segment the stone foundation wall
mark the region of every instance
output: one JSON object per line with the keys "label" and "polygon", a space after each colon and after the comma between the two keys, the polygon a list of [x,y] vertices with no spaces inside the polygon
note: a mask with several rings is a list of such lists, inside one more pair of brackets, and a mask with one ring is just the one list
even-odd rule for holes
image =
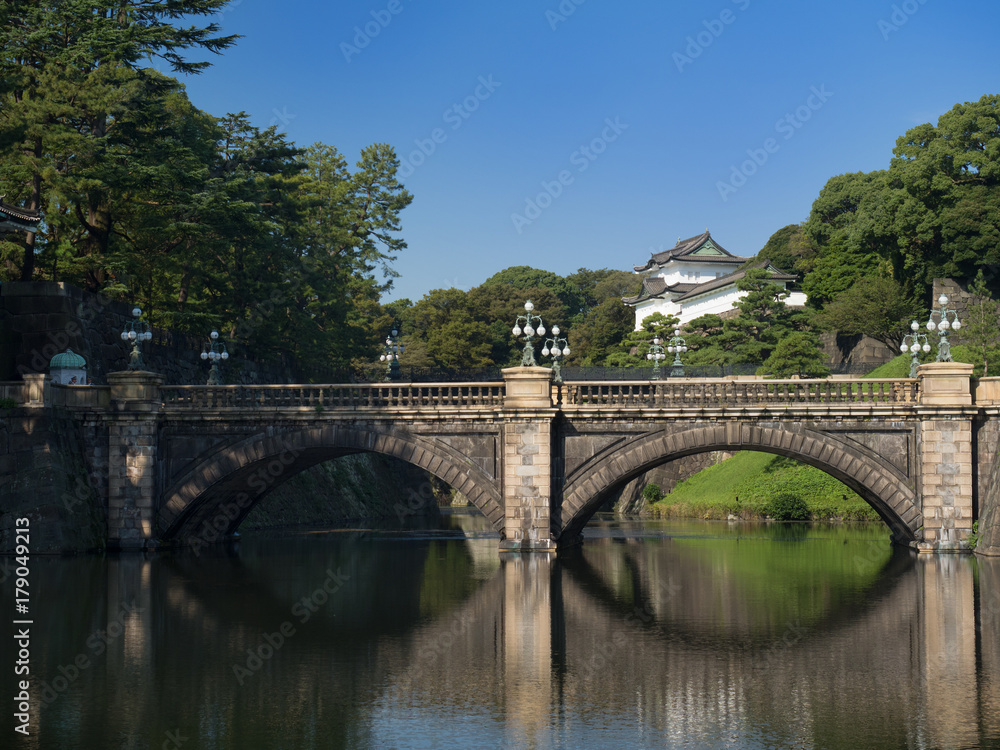
{"label": "stone foundation wall", "polygon": [[847,335],[828,332],[820,335],[822,350],[827,362],[831,364],[844,364],[862,366],[872,369],[893,359],[898,353],[880,342],[867,336],[857,335]]}
{"label": "stone foundation wall", "polygon": [[979,539],[976,549],[977,554],[1000,556],[1000,459],[1000,421],[993,419],[981,425],[977,431],[977,455],[979,467],[979,493],[977,497],[979,524]]}
{"label": "stone foundation wall", "polygon": [[726,451],[713,451],[688,456],[663,464],[641,475],[624,486],[620,491],[610,498],[603,510],[611,511],[623,515],[641,515],[647,511],[646,502],[642,495],[643,488],[649,484],[657,484],[664,494],[671,492],[677,484],[705,469],[731,457],[734,453]]}
{"label": "stone foundation wall", "polygon": [[[5,282],[0,289],[0,380],[18,380],[26,373],[46,373],[52,356],[69,348],[86,359],[89,383],[102,385],[107,383],[107,373],[126,370],[131,347],[121,340],[121,333],[127,322],[132,320],[132,305],[114,301],[61,282]],[[162,374],[167,384],[205,384],[208,376],[208,365],[200,359],[202,341],[194,337],[159,329],[153,325],[154,339],[141,347],[148,370]],[[230,346],[231,357],[221,369],[225,383],[290,383],[303,381],[292,368],[248,360]]]}
{"label": "stone foundation wall", "polygon": [[97,424],[76,424],[72,417],[53,408],[35,409],[17,408],[6,412],[0,412],[0,554],[10,554],[14,551],[15,520],[23,516],[30,520],[30,545],[32,554],[69,553],[103,548],[105,544],[106,522],[104,503],[99,499],[107,484],[106,455],[94,451],[94,445],[107,444],[107,436]]}

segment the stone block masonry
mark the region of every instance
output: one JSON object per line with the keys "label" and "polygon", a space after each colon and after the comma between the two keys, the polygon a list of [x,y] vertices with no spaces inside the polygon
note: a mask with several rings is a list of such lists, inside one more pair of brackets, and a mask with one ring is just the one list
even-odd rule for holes
{"label": "stone block masonry", "polygon": [[972,529],[973,517],[973,481],[974,463],[972,449],[972,421],[968,418],[957,417],[950,419],[930,419],[922,422],[920,452],[923,495],[924,541],[918,545],[918,549],[929,548],[937,542],[937,550],[959,549],[960,543]]}
{"label": "stone block masonry", "polygon": [[[132,304],[113,301],[62,282],[4,282],[0,291],[0,381],[14,381],[29,373],[47,373],[51,357],[70,348],[87,360],[88,381],[93,384],[108,384],[108,374],[124,369],[127,365],[130,347],[121,340],[120,335],[126,323],[131,320]],[[165,376],[165,382],[175,384],[204,384],[209,372],[200,355],[202,342],[197,338],[162,329],[153,319],[154,339],[143,347],[143,357],[149,369]],[[246,360],[239,347],[229,343],[230,357],[222,374],[228,383],[302,383],[301,375],[281,366]]]}
{"label": "stone block masonry", "polygon": [[113,399],[119,407],[109,423],[108,546],[122,549],[141,548],[149,545],[153,538],[156,501],[154,481],[156,474],[158,414],[160,406],[160,386],[164,380],[159,376],[148,372],[122,372],[109,374]]}
{"label": "stone block masonry", "polygon": [[925,406],[919,435],[920,485],[922,489],[923,540],[916,544],[919,551],[957,551],[965,547],[964,542],[971,530],[974,518],[973,504],[976,462],[973,450],[973,415],[962,408],[973,404],[970,385],[973,366],[960,363],[932,363],[918,367],[918,375],[922,381],[922,402]]}
{"label": "stone block masonry", "polygon": [[507,388],[504,409],[506,417],[502,440],[503,470],[502,482],[505,514],[501,551],[555,551],[556,546],[551,527],[551,516],[553,483],[552,468],[552,429],[555,412],[551,400],[552,370],[540,367],[504,369]]}
{"label": "stone block masonry", "polygon": [[106,435],[99,425],[79,421],[58,409],[20,407],[0,415],[0,555],[13,554],[15,549],[15,520],[21,516],[31,519],[31,547],[33,554],[54,554],[100,549],[106,545],[107,527],[103,498],[106,487],[107,470],[102,452],[91,447],[106,442]]}

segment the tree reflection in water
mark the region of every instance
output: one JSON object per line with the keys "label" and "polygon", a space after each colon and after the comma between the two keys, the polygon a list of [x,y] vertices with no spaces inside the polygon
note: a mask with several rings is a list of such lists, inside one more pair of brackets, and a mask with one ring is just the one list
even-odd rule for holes
{"label": "tree reflection in water", "polygon": [[[36,747],[159,747],[174,729],[199,748],[421,747],[712,747],[935,748],[1000,746],[1000,562],[956,556],[919,556],[888,546],[885,528],[678,523],[596,528],[585,544],[553,558],[538,554],[498,558],[495,538],[475,515],[449,514],[446,531],[345,531],[248,541],[224,554],[46,560],[37,565],[39,586],[49,593],[37,612],[32,660],[34,700],[39,709]],[[81,654],[90,662],[45,706],[41,694]],[[123,610],[128,613],[117,638],[106,637]]]}

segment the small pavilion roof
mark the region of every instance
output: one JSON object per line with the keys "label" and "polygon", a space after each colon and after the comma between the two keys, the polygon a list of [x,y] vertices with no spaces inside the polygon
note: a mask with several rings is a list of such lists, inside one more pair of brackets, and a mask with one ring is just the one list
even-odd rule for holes
{"label": "small pavilion roof", "polygon": [[4,202],[4,196],[0,196],[0,230],[7,231],[23,231],[31,233],[35,232],[37,225],[43,220],[40,212],[21,208]]}
{"label": "small pavilion roof", "polygon": [[[699,262],[718,263],[743,263],[751,258],[733,255],[711,237],[710,231],[706,229],[705,233],[686,239],[679,239],[676,245],[668,250],[652,254],[649,261],[641,266],[634,266],[635,272],[641,272],[656,269],[675,259],[695,259]],[[698,252],[707,246],[712,250],[711,254]]]}

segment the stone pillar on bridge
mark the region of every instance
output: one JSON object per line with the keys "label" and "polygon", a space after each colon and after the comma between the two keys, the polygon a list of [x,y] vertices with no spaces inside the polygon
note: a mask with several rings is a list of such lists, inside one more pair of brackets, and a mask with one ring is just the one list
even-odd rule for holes
{"label": "stone pillar on bridge", "polygon": [[553,371],[542,367],[517,367],[503,370],[506,385],[502,455],[502,487],[505,519],[504,536],[500,546],[501,551],[534,551],[547,552],[556,550],[550,524],[553,483],[552,464],[552,427],[556,412],[552,403],[551,387]]}
{"label": "stone pillar on bridge", "polygon": [[973,418],[971,384],[973,365],[953,362],[935,362],[918,367],[921,424],[918,449],[920,464],[919,472],[924,524],[923,541],[916,544],[920,552],[944,552],[961,550],[973,524],[973,488],[975,459],[972,447]]}
{"label": "stone pillar on bridge", "polygon": [[164,379],[155,373],[140,371],[109,373],[108,379],[111,390],[111,416],[109,423],[108,543],[110,547],[120,549],[139,549],[150,546],[153,541],[158,412],[161,406],[160,388]]}

